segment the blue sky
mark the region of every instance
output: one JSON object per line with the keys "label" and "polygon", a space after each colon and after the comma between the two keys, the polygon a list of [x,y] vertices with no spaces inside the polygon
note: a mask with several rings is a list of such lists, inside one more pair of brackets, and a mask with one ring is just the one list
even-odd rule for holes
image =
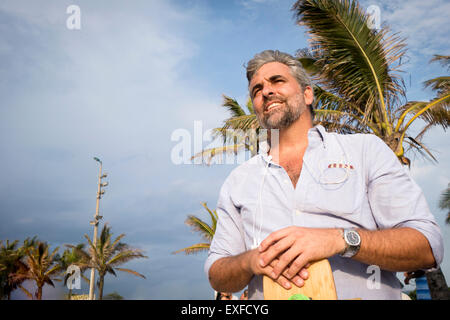
{"label": "blue sky", "polygon": [[[91,221],[94,211],[98,167],[92,157],[96,156],[102,159],[109,183],[101,203],[101,213],[116,235],[126,233],[125,242],[144,250],[149,258],[128,263],[129,267],[147,276],[146,281],[122,273],[118,278],[107,276],[104,293],[116,291],[128,299],[211,299],[213,293],[203,272],[204,254],[189,256],[170,254],[176,250],[201,240],[183,222],[189,213],[208,219],[199,202],[205,201],[214,209],[221,185],[234,165],[213,166],[173,165],[170,156],[175,143],[170,136],[179,127],[193,132],[194,121],[201,120],[204,130],[219,126],[227,115],[220,106],[223,93],[245,103],[247,96],[244,64],[256,53],[265,49],[277,49],[293,54],[298,49],[307,47],[306,29],[295,25],[290,8],[294,2],[281,0],[185,1],[156,0],[148,1],[35,1],[1,0],[0,5],[0,94],[2,101],[0,108],[0,239],[21,239],[35,235],[53,246],[83,242],[85,233],[92,235]],[[434,53],[448,54],[450,48],[447,19],[450,9],[449,3],[442,0],[382,1],[361,1],[364,7],[374,4],[381,8],[381,20],[408,39],[408,62],[404,68],[409,100],[431,99],[433,94],[422,87],[422,81],[445,73],[438,64],[427,64]],[[439,193],[448,185],[450,156],[447,133],[437,127],[424,139],[439,158],[437,165],[416,158],[411,173],[422,189],[445,237],[446,251],[450,244],[450,227],[444,225],[445,213],[437,208]],[[66,28],[67,6],[77,4],[81,10],[81,30],[70,30]],[[56,289],[44,288],[44,296],[58,298],[66,290],[58,284]],[[442,268],[450,281],[450,261],[447,253]],[[81,291],[87,292],[88,286],[84,283]]]}

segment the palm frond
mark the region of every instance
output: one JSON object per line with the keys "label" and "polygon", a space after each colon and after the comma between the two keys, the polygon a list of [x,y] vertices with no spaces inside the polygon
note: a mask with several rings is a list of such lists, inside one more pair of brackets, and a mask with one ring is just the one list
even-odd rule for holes
{"label": "palm frond", "polygon": [[324,90],[323,88],[318,85],[314,85],[314,97],[315,95],[314,109],[327,110],[344,111],[350,114],[360,117],[365,117],[361,122],[366,123],[367,121],[365,114],[360,108],[360,107],[351,101],[339,96],[331,91]]}
{"label": "palm frond", "polygon": [[138,276],[145,279],[146,277],[143,275],[133,270],[124,268],[115,268],[115,269],[120,271],[125,272],[132,274],[136,276]]}
{"label": "palm frond", "polygon": [[91,251],[92,250],[96,251],[96,246],[94,246],[94,245],[90,238],[86,233],[84,236],[87,241],[89,246],[89,250]]}
{"label": "palm frond", "polygon": [[218,147],[205,150],[202,151],[198,153],[191,157],[191,161],[192,160],[196,158],[201,158],[203,162],[207,164],[208,165],[210,165],[213,158],[220,155],[231,154],[233,153],[236,154],[240,151],[245,149],[246,145],[243,143],[239,143],[241,144],[227,145]]}
{"label": "palm frond", "polygon": [[120,234],[114,241],[113,243],[108,246],[112,248],[113,248],[112,253],[116,251],[119,251],[125,249],[127,245],[123,243],[119,242],[125,237],[125,234]]}
{"label": "palm frond", "polygon": [[442,209],[449,209],[450,211],[450,183],[447,188],[442,192],[439,202],[439,208]]}
{"label": "palm frond", "polygon": [[331,121],[318,121],[314,124],[321,125],[328,131],[326,132],[335,132],[341,134],[366,133],[368,133],[367,131],[362,128],[358,128],[347,123],[342,123]]}
{"label": "palm frond", "polygon": [[195,244],[185,248],[173,252],[173,254],[184,252],[186,254],[190,254],[197,253],[201,251],[206,251],[208,250],[213,237],[215,233],[218,217],[217,211],[209,209],[205,201],[201,203],[201,204],[209,214],[211,221],[211,225],[209,225],[200,219],[190,214],[186,220],[186,224],[190,226],[194,231],[199,233],[204,239],[208,241],[207,243],[201,243]]}
{"label": "palm frond", "polygon": [[[450,91],[447,94],[441,97],[436,98],[427,103],[416,103],[403,114],[402,118],[409,113],[413,115],[405,125],[403,129],[403,135],[412,123],[419,117],[428,123],[439,124],[445,129],[448,127],[450,120]],[[399,126],[400,120],[397,126]]]}
{"label": "palm frond", "polygon": [[185,224],[191,227],[192,230],[199,233],[201,237],[205,239],[206,240],[211,241],[213,237],[214,233],[214,231],[211,226],[210,226],[205,222],[199,218],[193,215],[188,215],[188,217],[185,221]]}
{"label": "palm frond", "polygon": [[201,204],[209,214],[211,219],[211,228],[213,232],[214,233],[215,233],[218,217],[216,210],[210,210],[208,207],[206,202],[201,202]]}
{"label": "palm frond", "polygon": [[116,275],[114,268],[112,266],[108,265],[104,266],[106,267],[105,270],[106,268],[106,273],[109,273],[115,276],[116,277],[117,277],[117,273]]}
{"label": "palm frond", "polygon": [[[298,23],[308,28],[314,55],[319,57],[318,62],[323,68],[319,76],[321,82],[326,88],[336,88],[339,96],[344,97],[360,106],[366,117],[374,110],[382,122],[389,124],[389,109],[400,96],[404,96],[404,88],[401,79],[393,65],[404,55],[405,42],[396,35],[389,35],[389,31],[385,26],[378,32],[371,29],[367,26],[368,16],[356,1],[345,0],[339,1],[313,0],[299,0],[293,6]],[[386,130],[391,130],[387,126]]]}
{"label": "palm frond", "polygon": [[420,154],[425,155],[422,151],[423,150],[435,163],[439,162],[437,160],[426,146],[421,142],[417,140],[412,137],[408,136],[407,138],[414,143],[413,147],[415,147]]}
{"label": "palm frond", "polygon": [[134,250],[129,250],[118,253],[107,262],[107,265],[114,266],[126,263],[127,262],[137,258],[148,258],[148,257],[144,255],[142,251],[138,249],[132,249]]}
{"label": "palm frond", "polygon": [[441,193],[439,201],[439,208],[443,210],[448,210],[446,221],[447,224],[450,224],[450,183],[449,183],[447,188]]}
{"label": "palm frond", "polygon": [[[44,280],[44,284],[45,283],[52,286],[52,287],[56,287],[55,286],[53,282],[50,278],[45,278]],[[56,279],[55,279],[53,280],[58,280]]]}
{"label": "palm frond", "polygon": [[199,243],[173,252],[173,254],[175,254],[183,252],[188,255],[191,254],[195,254],[201,252],[208,251],[210,246],[210,243]]}
{"label": "palm frond", "polygon": [[89,253],[84,250],[84,244],[83,247],[78,246],[80,245],[75,246],[70,244],[66,244],[65,246],[72,249],[76,254],[80,256],[80,257],[77,262],[77,266],[79,262],[86,262],[91,260]]}
{"label": "palm frond", "polygon": [[260,128],[260,127],[259,123],[255,114],[251,114],[249,115],[243,115],[230,118],[226,120],[223,127],[222,126],[222,130],[232,129],[237,130],[242,130],[244,131],[250,129],[256,129]]}
{"label": "palm frond", "polygon": [[317,75],[321,72],[322,68],[322,65],[319,65],[319,61],[317,57],[313,57],[308,50],[302,49],[304,50],[299,50],[296,55],[297,59],[299,60],[302,65],[303,69],[311,76],[313,76]]}
{"label": "palm frond", "polygon": [[423,101],[410,101],[405,104],[397,108],[395,116],[398,118],[397,123],[395,129],[395,131],[399,131],[402,125],[406,120],[407,116],[409,116],[411,112],[412,113],[416,113],[426,106],[427,102]]}
{"label": "palm frond", "polygon": [[425,125],[419,133],[414,139],[418,141],[421,141],[426,132],[434,126],[434,124],[433,123],[429,123]]}
{"label": "palm frond", "polygon": [[24,287],[21,285],[17,286],[20,288],[22,292],[26,294],[28,298],[33,299],[33,295]]}
{"label": "palm frond", "polygon": [[[232,128],[225,126],[221,128],[216,128],[212,130],[212,135],[214,139],[222,138],[223,145],[227,143],[237,144],[247,140],[256,140],[257,136],[257,132],[259,128],[248,128],[247,126],[248,122],[243,120],[242,125],[244,127],[240,128],[241,127]],[[238,118],[237,121],[241,121]],[[253,122],[253,119],[249,120]]]}
{"label": "palm frond", "polygon": [[48,270],[47,269],[45,273],[43,274],[46,276],[50,276],[57,273],[61,271],[61,266],[57,264],[57,265],[54,266]]}
{"label": "palm frond", "polygon": [[449,71],[450,69],[450,56],[448,55],[434,55],[432,59],[431,58],[430,63],[435,62],[439,62],[443,67],[447,67],[447,71]]}
{"label": "palm frond", "polygon": [[233,118],[234,117],[238,117],[243,116],[246,114],[244,110],[235,99],[232,98],[225,95],[223,95],[224,102],[223,100],[222,106],[226,108],[231,112]]}
{"label": "palm frond", "polygon": [[438,91],[438,94],[442,94],[450,90],[450,77],[448,76],[442,76],[434,78],[428,80],[424,82],[424,87],[426,88],[430,88],[434,91]]}
{"label": "palm frond", "polygon": [[255,114],[255,112],[253,106],[252,100],[249,97],[246,104],[246,106],[250,114]]}

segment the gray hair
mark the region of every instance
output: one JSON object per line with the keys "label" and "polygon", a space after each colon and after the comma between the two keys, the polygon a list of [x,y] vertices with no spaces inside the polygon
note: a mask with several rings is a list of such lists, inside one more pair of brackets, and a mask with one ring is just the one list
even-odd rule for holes
{"label": "gray hair", "polygon": [[247,70],[247,78],[249,83],[255,74],[264,64],[272,62],[277,62],[282,63],[289,67],[292,75],[294,76],[303,90],[307,86],[312,87],[311,81],[302,66],[299,60],[288,54],[277,50],[266,50],[255,55],[254,58],[249,61],[246,68]]}
{"label": "gray hair", "polygon": [[[304,90],[308,86],[312,88],[312,83],[309,77],[306,72],[303,68],[301,62],[289,54],[275,50],[266,50],[255,55],[254,58],[249,61],[246,67],[246,73],[249,85],[251,80],[260,67],[267,63],[273,62],[277,62],[282,63],[289,67],[292,76],[296,79],[300,86]],[[314,116],[314,112],[312,107],[310,104],[309,107],[312,117]]]}

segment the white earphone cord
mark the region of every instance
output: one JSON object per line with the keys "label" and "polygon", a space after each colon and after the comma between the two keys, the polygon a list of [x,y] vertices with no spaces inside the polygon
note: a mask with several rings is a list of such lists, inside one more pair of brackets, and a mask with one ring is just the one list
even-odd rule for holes
{"label": "white earphone cord", "polygon": [[253,225],[253,246],[254,248],[258,247],[261,241],[261,236],[263,220],[264,217],[262,205],[262,194],[263,188],[265,181],[265,177],[266,177],[272,156],[268,155],[268,162],[265,168],[264,174],[262,180],[259,192],[259,204],[260,222],[259,227],[258,234],[256,237],[255,230],[256,218],[256,214],[254,214]]}

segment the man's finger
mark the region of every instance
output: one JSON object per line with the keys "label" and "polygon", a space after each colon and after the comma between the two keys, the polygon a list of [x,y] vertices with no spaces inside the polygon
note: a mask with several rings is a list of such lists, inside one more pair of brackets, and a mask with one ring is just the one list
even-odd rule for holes
{"label": "man's finger", "polygon": [[307,265],[308,260],[307,256],[305,254],[301,254],[291,263],[286,273],[286,277],[290,279],[291,278],[296,275],[300,272],[304,270],[306,263]]}
{"label": "man's finger", "polygon": [[[300,254],[301,256],[301,252],[300,252],[294,248],[291,248],[285,252],[280,256],[278,261],[276,265],[274,267],[272,273],[272,277],[275,278],[277,277],[285,271],[285,269],[287,270],[288,265],[290,265]],[[287,278],[291,278],[296,275],[294,274],[288,273],[291,275]],[[300,271],[301,268],[297,270]]]}
{"label": "man's finger", "polygon": [[[304,284],[304,280],[307,280],[309,277],[309,273],[305,267],[296,275],[290,279],[292,283],[293,281],[297,286],[302,285]],[[285,278],[289,279],[288,274],[288,269],[285,269],[282,274]],[[274,259],[270,264],[271,265],[273,271],[273,267],[278,263],[278,259]],[[300,282],[298,281],[299,279],[300,281]]]}
{"label": "man's finger", "polygon": [[265,252],[261,253],[260,254],[260,263],[261,267],[263,267],[270,264],[273,260],[278,258],[281,254],[291,247],[293,241],[294,240],[288,237],[286,237],[281,239],[269,247]]}
{"label": "man's finger", "polygon": [[306,269],[307,267],[305,266],[298,274],[303,280],[307,280],[309,277],[309,273]]}
{"label": "man's finger", "polygon": [[[298,274],[291,279],[289,280],[286,276],[287,270],[284,271],[284,272],[281,277],[275,280],[275,281],[285,288],[287,287],[285,281],[287,281],[294,284],[298,287],[302,287],[307,279],[308,279],[309,275],[308,271],[306,269],[302,269]],[[274,259],[268,267],[264,268],[264,270],[269,277],[271,277],[270,275],[272,271],[274,266],[278,263],[278,259]]]}
{"label": "man's finger", "polygon": [[303,278],[297,275],[291,279],[291,283],[292,281],[296,286],[300,288],[304,285],[305,281]]}
{"label": "man's finger", "polygon": [[282,286],[286,289],[290,290],[292,286],[291,281],[290,281],[283,276],[282,275],[280,276],[276,279],[276,282]]}
{"label": "man's finger", "polygon": [[291,227],[287,227],[289,228],[284,228],[280,230],[276,231],[272,233],[266,238],[262,241],[258,249],[260,253],[265,251],[273,244],[283,238],[289,235]]}

